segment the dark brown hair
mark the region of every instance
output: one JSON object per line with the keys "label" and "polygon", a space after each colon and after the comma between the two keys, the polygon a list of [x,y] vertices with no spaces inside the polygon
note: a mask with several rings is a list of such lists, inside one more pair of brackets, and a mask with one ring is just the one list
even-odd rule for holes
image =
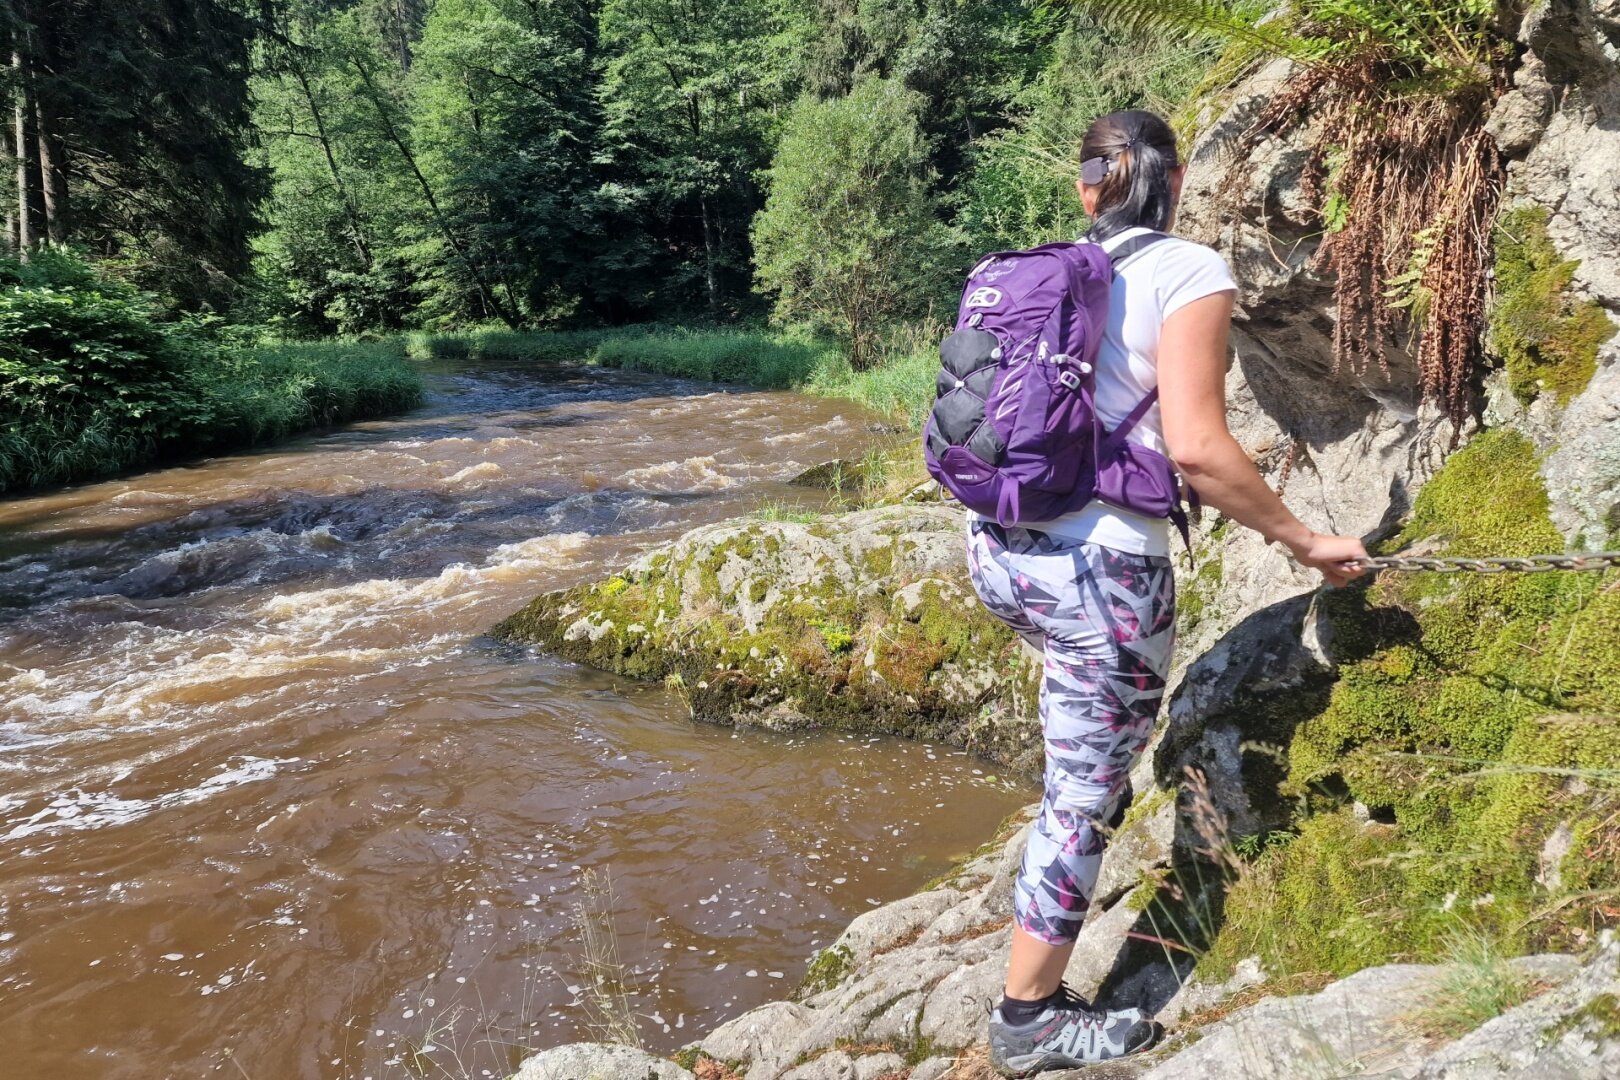
{"label": "dark brown hair", "polygon": [[1088,127],[1081,144],[1082,178],[1091,183],[1090,176],[1099,174],[1097,212],[1090,234],[1094,239],[1103,240],[1129,228],[1141,226],[1157,230],[1168,229],[1175,206],[1169,173],[1179,164],[1174,132],[1162,118],[1148,111],[1128,110],[1101,116]]}

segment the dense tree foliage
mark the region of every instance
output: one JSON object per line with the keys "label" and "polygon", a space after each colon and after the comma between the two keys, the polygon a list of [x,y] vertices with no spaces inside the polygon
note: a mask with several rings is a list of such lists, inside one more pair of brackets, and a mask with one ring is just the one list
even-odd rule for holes
{"label": "dense tree foliage", "polygon": [[10,102],[5,174],[12,184],[5,223],[12,249],[26,250],[41,243],[73,241],[125,266],[130,276],[185,308],[227,305],[248,270],[250,238],[259,230],[263,174],[246,153],[254,137],[247,80],[256,25],[246,9],[226,0],[7,0],[0,8],[0,30],[10,65],[5,86]]}
{"label": "dense tree foliage", "polygon": [[0,36],[12,61],[0,83],[11,105],[3,144],[9,248],[24,258],[43,244],[73,245],[174,310],[211,309],[290,337],[472,325],[614,324],[656,318],[719,322],[765,314],[834,332],[865,350],[880,325],[923,314],[974,251],[1073,231],[1079,212],[1066,186],[1079,127],[1096,110],[1173,99],[1197,77],[1202,56],[1104,31],[1070,5],[1041,0],[135,0],[0,0]]}
{"label": "dense tree foliage", "polygon": [[753,230],[760,285],[777,296],[777,316],[834,333],[849,343],[852,365],[858,369],[866,365],[881,326],[926,315],[930,300],[945,300],[966,256],[955,232],[941,221],[931,191],[936,178],[928,164],[930,145],[920,128],[919,114],[926,100],[894,79],[867,76],[843,97],[801,100],[792,112],[769,174],[770,197]]}

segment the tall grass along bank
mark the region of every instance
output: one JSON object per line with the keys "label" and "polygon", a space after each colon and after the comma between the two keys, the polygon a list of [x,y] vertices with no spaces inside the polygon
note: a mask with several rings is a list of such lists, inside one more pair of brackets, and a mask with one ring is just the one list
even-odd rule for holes
{"label": "tall grass along bank", "polygon": [[422,385],[402,342],[359,344],[337,343],[231,346],[197,323],[159,321],[147,298],[69,255],[45,251],[26,264],[0,260],[0,492],[89,479],[180,456],[242,448],[278,439],[308,428],[403,410],[421,401]]}
{"label": "tall grass along bank", "polygon": [[918,429],[933,399],[940,333],[928,326],[908,326],[893,331],[882,341],[871,363],[858,370],[851,365],[847,351],[832,341],[800,331],[777,331],[748,328],[686,328],[655,324],[607,330],[512,332],[504,329],[451,334],[413,334],[406,339],[410,356],[422,359],[504,358],[552,362],[576,361],[620,369],[765,388],[794,390],[822,397],[847,399]]}

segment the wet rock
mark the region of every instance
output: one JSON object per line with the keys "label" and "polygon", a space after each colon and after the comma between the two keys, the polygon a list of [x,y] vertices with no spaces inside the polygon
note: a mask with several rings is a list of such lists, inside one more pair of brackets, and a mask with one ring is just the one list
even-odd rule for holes
{"label": "wet rock", "polygon": [[809,487],[835,491],[849,491],[860,487],[865,478],[865,470],[862,462],[851,459],[833,459],[810,467],[788,481],[792,486]]}
{"label": "wet rock", "polygon": [[526,1059],[511,1080],[694,1080],[693,1074],[670,1061],[641,1050],[625,1046],[595,1043],[578,1043],[548,1049]]}

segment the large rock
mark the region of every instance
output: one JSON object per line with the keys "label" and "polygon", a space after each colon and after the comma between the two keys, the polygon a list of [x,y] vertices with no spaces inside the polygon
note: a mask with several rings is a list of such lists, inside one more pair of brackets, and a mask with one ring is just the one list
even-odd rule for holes
{"label": "large rock", "polygon": [[694,530],[667,547],[650,552],[605,582],[542,596],[492,630],[497,637],[530,642],[569,658],[627,675],[666,680],[683,694],[699,719],[785,729],[820,726],[908,735],[965,746],[993,759],[1033,771],[1041,754],[1033,701],[1038,670],[1006,628],[984,610],[974,594],[963,564],[963,515],[958,507],[900,505],[830,516],[818,521],[733,521]]}
{"label": "large rock", "polygon": [[1574,976],[1556,988],[1491,1020],[1425,1059],[1414,1080],[1508,1080],[1519,1077],[1534,1077],[1538,1080],[1610,1080],[1620,1073],[1620,950],[1612,942]]}
{"label": "large rock", "polygon": [[511,1080],[694,1080],[693,1074],[670,1061],[632,1047],[595,1043],[582,1043],[561,1046],[546,1050],[526,1059]]}

